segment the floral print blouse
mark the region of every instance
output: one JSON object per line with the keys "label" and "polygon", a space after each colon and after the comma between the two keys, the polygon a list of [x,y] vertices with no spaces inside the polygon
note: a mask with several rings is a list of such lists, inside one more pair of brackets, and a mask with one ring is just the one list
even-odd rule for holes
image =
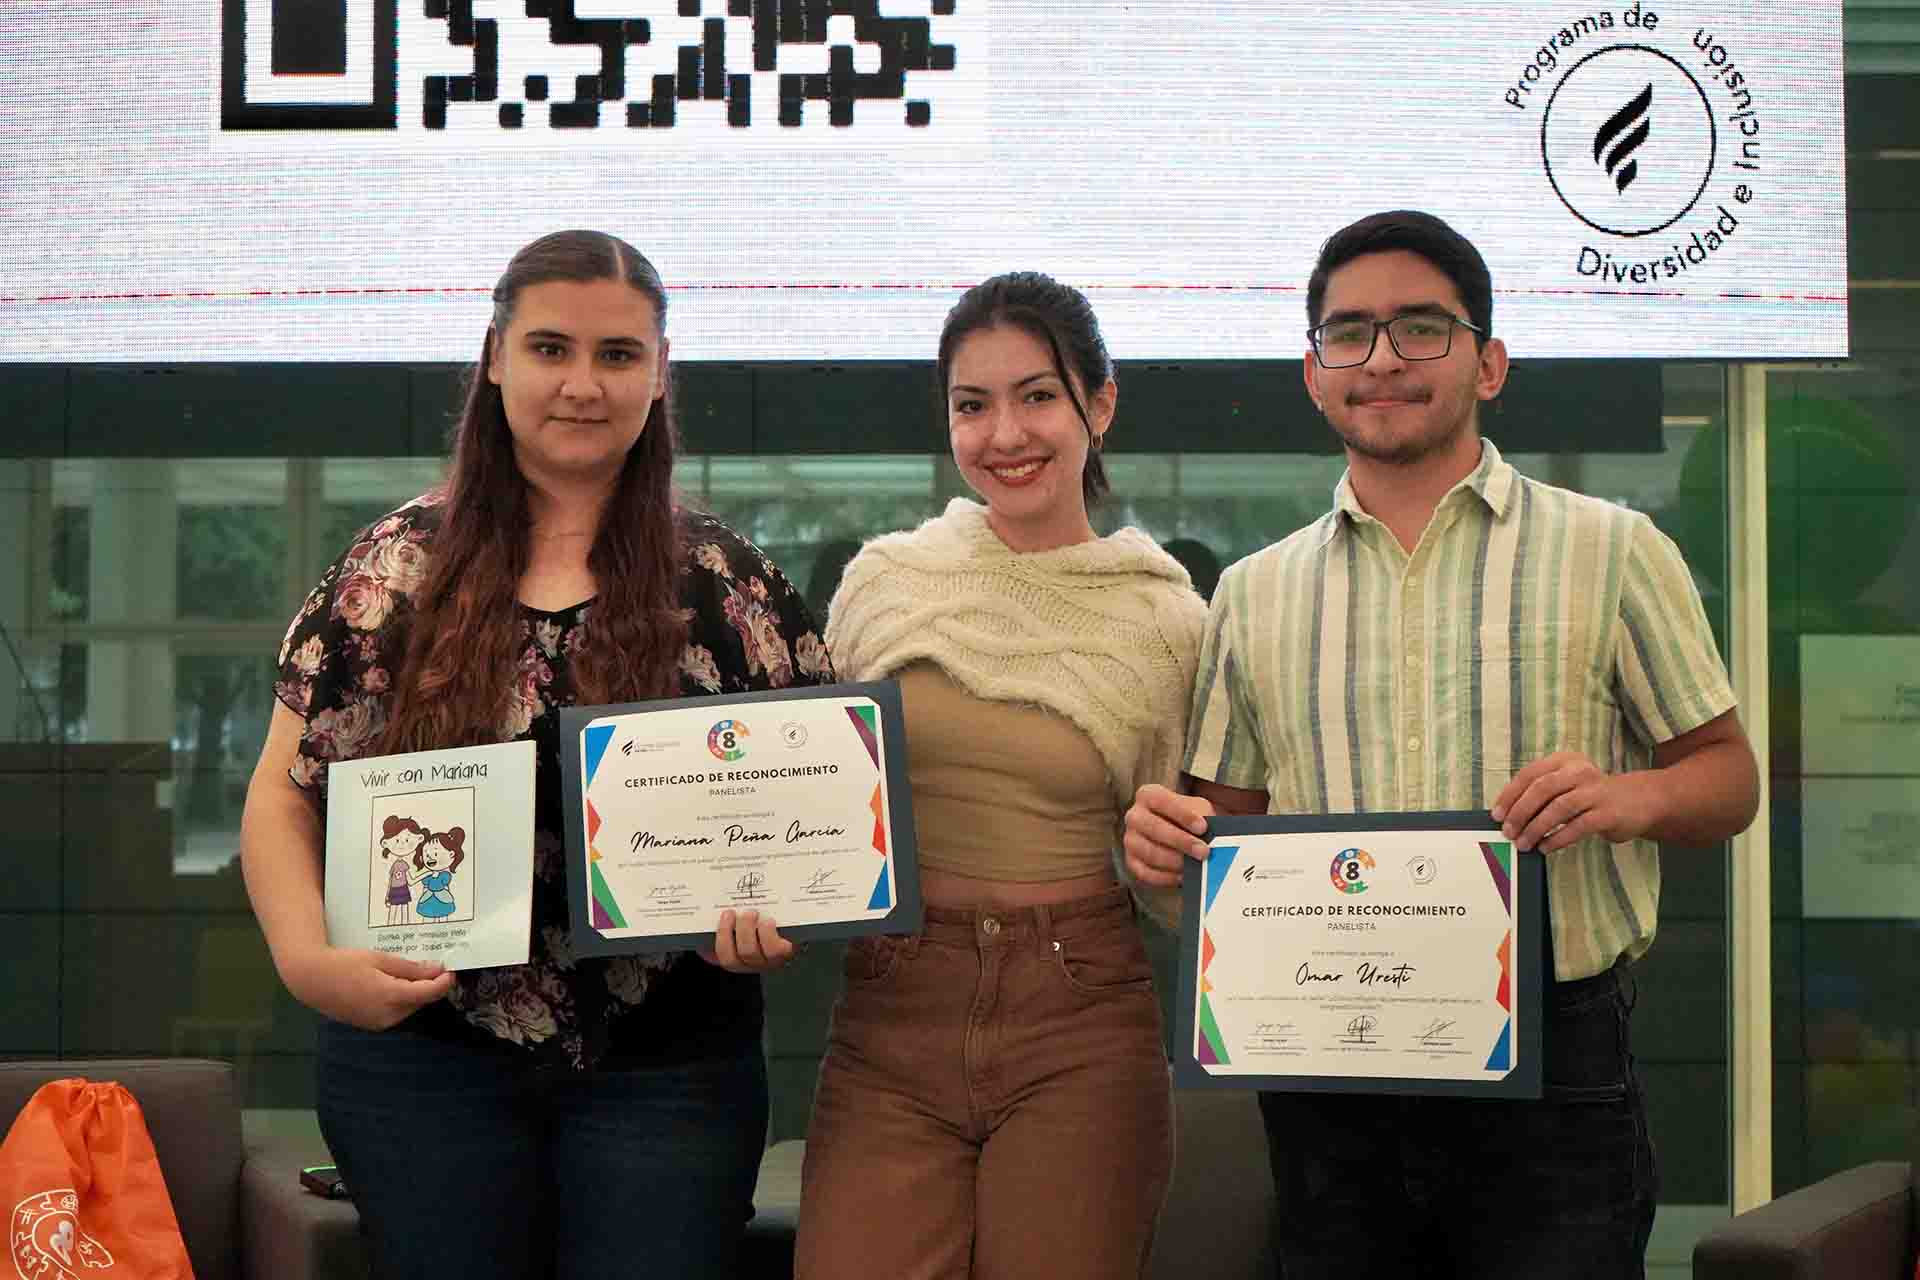
{"label": "floral print blouse", "polygon": [[[558,751],[558,709],[577,701],[568,665],[584,641],[589,600],[556,612],[517,606],[520,653],[517,683],[498,740],[536,742],[535,873],[530,961],[525,965],[461,971],[447,999],[417,1013],[410,1024],[427,1033],[520,1052],[540,1064],[566,1068],[671,1060],[745,1048],[757,1042],[762,1015],[758,978],[727,973],[689,953],[578,959],[571,954]],[[325,810],[327,764],[369,754],[385,727],[402,646],[399,626],[425,578],[440,514],[437,494],[404,505],[363,531],[327,571],[293,620],[280,651],[276,695],[306,725],[290,777]],[[680,662],[681,692],[690,697],[832,682],[831,662],[801,596],[760,550],[707,514],[684,512],[682,602],[690,633]]]}

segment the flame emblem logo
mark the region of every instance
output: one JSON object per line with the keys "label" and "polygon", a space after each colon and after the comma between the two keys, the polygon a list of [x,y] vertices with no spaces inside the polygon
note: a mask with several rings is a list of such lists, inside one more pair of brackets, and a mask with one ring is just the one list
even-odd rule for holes
{"label": "flame emblem logo", "polygon": [[1650,109],[1654,87],[1650,84],[1605,122],[1596,133],[1593,145],[1593,157],[1596,163],[1600,163],[1614,182],[1616,191],[1623,193],[1638,175],[1638,163],[1632,156],[1650,136]]}
{"label": "flame emblem logo", "polygon": [[[1694,71],[1667,52],[1647,44],[1621,44],[1595,50],[1569,68],[1555,87],[1540,120],[1542,165],[1553,191],[1578,220],[1601,234],[1632,238],[1656,233],[1677,222],[1698,205],[1715,170],[1718,142],[1712,104]],[[1657,130],[1652,116],[1658,102]]]}

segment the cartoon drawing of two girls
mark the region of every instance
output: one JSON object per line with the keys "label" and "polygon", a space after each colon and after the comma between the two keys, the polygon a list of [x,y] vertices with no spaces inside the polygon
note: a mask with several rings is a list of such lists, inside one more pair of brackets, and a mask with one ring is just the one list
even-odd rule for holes
{"label": "cartoon drawing of two girls", "polygon": [[[452,915],[458,908],[450,889],[454,873],[464,860],[465,831],[458,825],[443,832],[429,832],[411,818],[396,815],[385,818],[379,843],[382,860],[390,860],[385,901],[388,925],[408,924],[410,906],[422,917],[434,921]],[[422,886],[417,904],[413,899],[412,885]]]}

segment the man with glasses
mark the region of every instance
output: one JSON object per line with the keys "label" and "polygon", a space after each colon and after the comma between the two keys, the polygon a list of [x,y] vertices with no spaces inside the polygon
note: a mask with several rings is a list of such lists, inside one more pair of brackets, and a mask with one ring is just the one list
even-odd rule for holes
{"label": "man with glasses", "polygon": [[1476,1280],[1641,1277],[1656,1195],[1654,1157],[1628,1042],[1629,968],[1654,939],[1659,885],[1657,842],[1708,847],[1745,828],[1757,811],[1758,772],[1695,587],[1676,547],[1641,514],[1520,476],[1479,433],[1478,405],[1498,395],[1508,370],[1504,344],[1492,335],[1491,276],[1474,245],[1432,215],[1399,210],[1356,221],[1326,241],[1309,283],[1305,385],[1343,444],[1348,464],[1326,517],[1227,569],[1213,598],[1186,753],[1189,796],[1146,786],[1127,815],[1127,866],[1146,883],[1178,884],[1184,857],[1203,858],[1208,815],[1488,809],[1518,847],[1546,854],[1551,942],[1543,1044],[1544,1097],[1538,1101],[1272,1093],[1260,1096],[1279,1202],[1283,1275],[1301,1277],[1461,1276]]}

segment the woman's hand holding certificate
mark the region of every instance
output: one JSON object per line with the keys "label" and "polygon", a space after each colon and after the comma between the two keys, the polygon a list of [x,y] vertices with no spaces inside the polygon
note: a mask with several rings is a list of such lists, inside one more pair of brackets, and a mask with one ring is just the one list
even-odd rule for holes
{"label": "woman's hand holding certificate", "polygon": [[773,917],[749,910],[736,912],[730,909],[721,912],[713,946],[699,948],[699,955],[708,962],[733,973],[766,973],[782,967],[796,955],[796,944],[782,936]]}

